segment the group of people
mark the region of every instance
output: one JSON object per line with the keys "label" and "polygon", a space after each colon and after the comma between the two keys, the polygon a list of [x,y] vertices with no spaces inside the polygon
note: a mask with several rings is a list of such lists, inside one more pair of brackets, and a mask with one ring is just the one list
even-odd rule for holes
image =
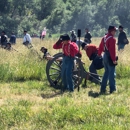
{"label": "group of people", "polygon": [[0,40],[0,44],[2,48],[9,50],[11,49],[11,44],[15,44],[16,42],[16,37],[12,31],[12,33],[10,37],[10,39],[8,42],[8,37],[5,32],[6,31],[2,31],[1,33]]}
{"label": "group of people", "polygon": [[[91,42],[91,40],[92,36],[87,27],[85,30],[84,42],[88,43],[89,45]],[[78,41],[77,36],[74,30],[70,31],[71,35],[70,33],[71,38],[71,42],[77,42]]]}
{"label": "group of people", "polygon": [[[8,41],[8,36],[7,36],[5,31],[2,31],[1,34],[0,39],[0,43],[3,45],[7,43]],[[16,42],[16,37],[13,31],[12,34],[11,34],[9,42],[12,44],[15,44]]]}
{"label": "group of people", "polygon": [[[91,39],[92,37],[88,29],[86,29],[86,33],[84,39],[84,40],[81,45],[83,51],[84,50],[85,50],[87,55],[92,62],[89,68],[90,74],[91,72],[90,80],[93,81],[93,79],[101,80],[97,73],[97,70],[100,69],[104,68],[104,74],[101,82],[100,93],[101,94],[107,93],[106,92],[107,81],[109,80],[109,83],[110,93],[112,93],[116,91],[115,71],[115,66],[116,68],[118,58],[116,55],[116,45],[117,43],[118,47],[118,50],[123,49],[125,45],[129,43],[126,34],[123,30],[123,26],[119,26],[119,30],[120,32],[118,38],[118,42],[116,43],[115,34],[116,34],[117,28],[114,26],[109,26],[108,31],[102,39],[98,48],[95,44],[89,44],[91,43]],[[79,51],[78,45],[76,44],[77,40],[77,37],[73,29],[71,32],[71,37],[67,34],[62,35],[59,39],[53,46],[54,49],[62,49],[64,57],[63,55],[62,73],[61,75],[63,83],[64,89],[69,91],[72,92],[74,91],[74,87],[72,77],[72,70],[74,65],[74,61],[75,57]]]}
{"label": "group of people", "polygon": [[[0,44],[2,48],[9,50],[11,49],[11,45],[14,44],[16,44],[16,37],[13,31],[12,33],[9,40],[8,41],[8,36],[7,36],[5,31],[2,31],[1,33],[0,40]],[[27,33],[27,30],[24,30],[23,34],[24,32],[23,44],[27,46],[28,47],[32,47],[31,43],[32,41],[30,34]]]}
{"label": "group of people", "polygon": [[[124,49],[125,45],[129,44],[129,42],[127,38],[127,36],[124,30],[124,28],[121,24],[118,28],[119,29],[118,42],[117,40],[118,51],[120,51]],[[91,33],[90,33],[88,28],[86,28],[85,31],[84,42],[88,44],[89,44],[93,41],[91,40],[92,36]],[[71,35],[70,34],[71,38],[72,43],[73,42],[77,42],[78,41],[77,36],[74,30],[70,31]]]}

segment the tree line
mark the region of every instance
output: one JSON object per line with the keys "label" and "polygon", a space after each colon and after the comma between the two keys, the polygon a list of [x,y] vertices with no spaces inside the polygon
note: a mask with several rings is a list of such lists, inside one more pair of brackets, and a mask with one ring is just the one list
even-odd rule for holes
{"label": "tree line", "polygon": [[22,34],[24,29],[28,30],[31,34],[39,34],[43,29],[45,26],[48,30],[48,32],[53,34],[56,33],[64,33],[73,30],[89,28],[89,29],[92,33],[93,36],[101,36],[105,34],[109,25],[114,25],[118,27],[120,24],[124,26],[126,31],[129,33],[130,31],[130,11],[129,6],[130,4],[130,0],[79,0],[81,1],[73,0],[1,0],[0,9],[0,31],[4,30],[9,33],[14,32],[18,35]]}

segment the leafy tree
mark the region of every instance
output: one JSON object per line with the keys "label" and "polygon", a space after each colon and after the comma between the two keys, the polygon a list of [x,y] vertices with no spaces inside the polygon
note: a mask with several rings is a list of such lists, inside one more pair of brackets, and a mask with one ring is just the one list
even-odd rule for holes
{"label": "leafy tree", "polygon": [[90,30],[92,34],[93,32],[93,36],[101,36],[106,32],[109,25],[113,25],[118,26],[121,24],[130,31],[130,9],[129,11],[130,0],[115,0],[117,1],[109,0],[82,0],[78,1],[70,0],[1,0],[0,3],[0,29],[6,31],[10,35],[11,31],[15,31],[18,35],[22,34],[24,29],[27,29],[31,34],[35,33],[39,34],[43,29],[45,27],[46,27],[53,33],[62,33],[66,32],[67,34],[70,30],[74,29],[75,30],[80,29],[84,30],[87,26]]}

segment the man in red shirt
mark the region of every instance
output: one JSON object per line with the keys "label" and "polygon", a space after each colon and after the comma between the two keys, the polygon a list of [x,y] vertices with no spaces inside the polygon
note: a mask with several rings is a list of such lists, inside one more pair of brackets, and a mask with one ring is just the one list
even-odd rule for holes
{"label": "man in red shirt", "polygon": [[90,75],[89,80],[96,83],[99,83],[100,79],[99,75],[97,74],[97,70],[102,69],[103,68],[102,57],[99,57],[97,56],[98,52],[98,47],[96,45],[92,44],[86,44],[84,41],[81,45],[83,50],[84,49],[86,52],[87,57],[88,55],[89,60],[93,61],[92,62],[89,68]]}
{"label": "man in red shirt", "polygon": [[116,29],[117,30],[114,26],[109,26],[108,30],[108,34],[103,37],[99,46],[99,48],[98,55],[100,56],[103,51],[104,53],[103,60],[104,64],[104,68],[105,70],[101,85],[100,92],[101,94],[106,92],[106,88],[108,79],[109,79],[110,93],[114,93],[112,92],[116,91],[115,75],[115,65],[117,64],[116,53],[116,39],[114,37],[116,33]]}
{"label": "man in red shirt", "polygon": [[64,90],[70,90],[68,91],[72,92],[74,91],[74,87],[72,77],[72,70],[74,66],[74,58],[78,52],[79,50],[78,45],[73,42],[70,41],[70,38],[68,34],[65,34],[60,37],[60,38],[53,46],[54,49],[61,49],[62,47],[63,55],[64,55],[63,58],[62,67],[61,72],[62,82],[64,86]]}

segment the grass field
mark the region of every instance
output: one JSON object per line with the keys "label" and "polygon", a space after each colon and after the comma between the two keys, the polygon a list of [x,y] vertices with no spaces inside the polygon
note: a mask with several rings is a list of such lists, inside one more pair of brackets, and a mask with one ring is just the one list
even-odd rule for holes
{"label": "grass field", "polygon": [[[99,92],[100,86],[93,84],[89,82],[86,88],[81,86],[79,93],[76,88],[75,93],[67,93],[61,94],[60,90],[56,90],[50,87],[45,75],[46,60],[40,61],[36,53],[33,52],[22,45],[22,39],[18,39],[17,44],[13,46],[18,52],[14,51],[9,52],[0,48],[0,94],[0,130],[130,130],[130,57],[129,59],[130,51],[130,45],[126,46],[123,52],[118,53],[119,57],[118,66],[116,67],[117,73],[117,78],[116,80],[118,92],[114,94],[110,94],[103,95],[96,97],[97,93]],[[44,41],[35,38],[33,41],[33,45],[42,58],[42,53],[38,50],[43,46],[47,47],[52,55],[59,52],[59,50],[53,50],[52,46],[56,41],[56,39],[45,39]],[[87,71],[90,62],[83,51],[83,57],[82,59],[85,63],[85,67]],[[93,38],[93,43],[99,45],[101,38]],[[98,72],[102,75],[103,70]]]}

